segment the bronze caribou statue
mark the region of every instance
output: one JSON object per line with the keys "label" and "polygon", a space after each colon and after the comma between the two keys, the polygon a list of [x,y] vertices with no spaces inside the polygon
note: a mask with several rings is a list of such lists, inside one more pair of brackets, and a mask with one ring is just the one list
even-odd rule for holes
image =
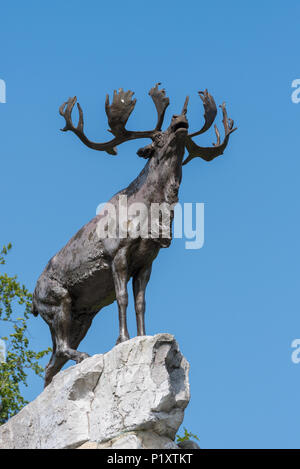
{"label": "bronze caribou statue", "polygon": [[[45,387],[49,384],[54,376],[68,360],[74,360],[77,364],[89,356],[85,353],[79,352],[77,348],[87,332],[95,315],[104,307],[117,300],[119,315],[119,335],[117,343],[129,340],[126,316],[128,302],[127,283],[132,277],[138,335],[145,335],[145,290],[151,274],[152,263],[158,254],[161,247],[169,247],[172,235],[167,239],[163,237],[123,237],[119,236],[99,238],[96,227],[103,216],[102,211],[88,223],[52,258],[39,278],[33,296],[32,312],[36,315],[40,314],[50,327],[53,344],[53,352],[45,373]],[[169,103],[164,90],[159,89],[159,83],[149,91],[157,111],[157,123],[154,129],[149,131],[130,131],[125,128],[128,119],[134,108],[136,101],[132,99],[133,92],[115,91],[111,105],[107,94],[105,107],[111,134],[115,137],[105,143],[94,143],[87,138],[83,129],[83,112],[78,102],[79,121],[77,126],[73,125],[71,114],[76,101],[76,97],[70,99],[60,107],[60,114],[65,118],[66,124],[62,131],[72,131],[89,148],[117,155],[116,147],[122,143],[134,139],[149,138],[152,142],[145,147],[138,150],[137,154],[147,160],[145,167],[129,186],[112,197],[110,203],[117,208],[120,196],[127,196],[128,207],[131,203],[142,202],[149,210],[152,203],[166,203],[174,207],[178,200],[178,192],[182,177],[182,167],[197,156],[209,162],[224,152],[231,134],[235,129],[232,120],[227,117],[225,103],[221,104],[225,136],[222,143],[216,126],[217,143],[210,147],[200,147],[192,139],[208,130],[213,123],[217,113],[215,101],[207,91],[199,92],[204,108],[204,124],[200,130],[188,135],[188,122],[186,117],[188,96],[185,101],[181,114],[173,115],[169,126],[165,131],[161,131],[166,109]],[[187,158],[183,161],[186,148],[189,153]],[[172,225],[173,214],[169,220]]]}

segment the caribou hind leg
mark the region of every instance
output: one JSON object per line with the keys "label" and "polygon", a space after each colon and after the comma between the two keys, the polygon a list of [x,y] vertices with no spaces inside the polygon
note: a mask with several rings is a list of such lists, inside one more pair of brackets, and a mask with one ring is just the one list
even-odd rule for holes
{"label": "caribou hind leg", "polygon": [[[50,327],[53,344],[53,352],[49,362],[46,368],[45,377],[45,387],[51,382],[53,378],[61,369],[64,365],[69,359],[74,360],[78,363],[89,356],[88,354],[80,352],[76,350],[82,340],[85,336],[92,322],[94,315],[90,315],[90,317],[85,317],[84,323],[79,320],[73,320],[70,329],[70,339],[66,342],[70,343],[70,347],[68,349],[68,353],[65,353],[65,349],[57,348],[57,337]],[[71,352],[74,358],[69,358]]]}
{"label": "caribou hind leg", "polygon": [[56,348],[54,335],[51,330],[51,332],[53,343],[53,352],[49,362],[45,370],[45,376],[44,387],[48,386],[51,382],[53,378],[61,369],[68,360],[67,358],[58,355],[56,352],[55,348]]}
{"label": "caribou hind leg", "polygon": [[81,330],[74,330],[74,324],[76,328],[77,322],[72,323],[71,312],[71,299],[68,294],[63,299],[54,316],[51,328],[53,330],[55,343],[56,347],[54,355],[47,368],[45,383],[49,384],[53,377],[68,360],[73,360],[78,364],[90,355],[77,351],[73,346],[71,339],[72,332],[76,334],[77,339],[74,344],[76,349],[86,332],[88,328],[85,331]]}
{"label": "caribou hind leg", "polygon": [[85,335],[91,322],[88,323],[88,327],[82,329],[82,325],[72,318],[71,311],[72,300],[67,290],[54,280],[44,278],[39,281],[34,295],[35,307],[40,314],[50,327],[53,345],[53,352],[50,360],[46,368],[45,381],[45,387],[52,381],[54,375],[58,373],[65,363],[69,360],[73,360],[77,363],[79,363],[90,355],[80,352],[75,349]]}

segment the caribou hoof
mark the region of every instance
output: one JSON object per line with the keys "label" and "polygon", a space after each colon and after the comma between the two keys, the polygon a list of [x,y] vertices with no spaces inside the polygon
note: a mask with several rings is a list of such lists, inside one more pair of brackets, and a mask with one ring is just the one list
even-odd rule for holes
{"label": "caribou hoof", "polygon": [[118,340],[117,338],[116,345],[117,345],[130,339],[129,335],[128,334],[126,335],[119,335]]}
{"label": "caribou hoof", "polygon": [[76,360],[77,365],[78,364],[80,363],[87,358],[88,358],[91,356],[86,353],[80,352]]}

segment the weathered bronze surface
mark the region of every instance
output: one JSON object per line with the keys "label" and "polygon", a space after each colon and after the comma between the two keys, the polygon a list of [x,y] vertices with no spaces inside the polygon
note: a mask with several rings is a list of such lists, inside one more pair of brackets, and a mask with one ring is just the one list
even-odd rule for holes
{"label": "weathered bronze surface", "polygon": [[[35,315],[40,314],[50,327],[53,343],[53,353],[46,370],[45,385],[49,384],[54,376],[69,359],[79,362],[86,358],[88,354],[77,351],[77,347],[85,336],[95,315],[105,306],[117,301],[119,313],[119,332],[118,343],[129,339],[126,317],[128,300],[127,283],[132,277],[138,335],[145,335],[144,315],[145,311],[145,290],[151,274],[152,263],[161,248],[170,246],[172,236],[155,238],[149,233],[149,238],[131,237],[99,238],[97,227],[103,216],[102,212],[81,229],[50,261],[39,278],[34,292],[32,310]],[[128,131],[125,126],[136,102],[131,91],[115,90],[112,105],[107,95],[105,107],[111,132],[115,138],[105,143],[93,143],[85,135],[83,129],[83,111],[78,103],[79,119],[77,127],[73,126],[71,114],[76,101],[76,97],[70,99],[60,107],[60,114],[65,118],[66,124],[63,131],[73,131],[84,144],[93,149],[107,152],[112,155],[117,155],[116,147],[122,143],[133,139],[148,138],[153,142],[138,150],[137,154],[148,161],[137,178],[125,189],[114,195],[110,201],[118,213],[120,196],[127,195],[127,204],[142,203],[149,211],[152,203],[164,203],[174,206],[178,200],[178,192],[182,177],[182,167],[197,156],[209,162],[224,152],[231,133],[235,130],[232,119],[228,119],[224,103],[222,107],[225,136],[223,142],[220,142],[220,135],[216,126],[217,143],[212,147],[200,147],[191,139],[209,130],[218,112],[213,98],[206,90],[198,93],[203,102],[205,122],[200,131],[188,135],[188,122],[186,117],[188,100],[187,97],[180,115],[173,115],[168,130],[161,130],[166,109],[169,103],[164,90],[160,90],[157,84],[149,93],[155,105],[158,117],[155,129],[150,131]],[[189,153],[183,162],[186,147]],[[173,211],[171,211],[170,225],[173,219]]]}

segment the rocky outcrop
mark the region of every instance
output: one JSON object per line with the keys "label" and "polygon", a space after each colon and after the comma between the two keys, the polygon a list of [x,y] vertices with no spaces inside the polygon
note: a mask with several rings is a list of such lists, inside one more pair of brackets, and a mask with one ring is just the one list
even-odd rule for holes
{"label": "rocky outcrop", "polygon": [[183,420],[184,410],[189,401],[188,363],[180,352],[174,337],[168,334],[160,334],[153,336],[137,337],[116,346],[106,354],[93,356],[61,372],[55,376],[52,382],[40,395],[6,423],[0,427],[0,448],[32,448],[36,449],[65,448],[156,448],[177,448],[174,439],[176,433]]}

